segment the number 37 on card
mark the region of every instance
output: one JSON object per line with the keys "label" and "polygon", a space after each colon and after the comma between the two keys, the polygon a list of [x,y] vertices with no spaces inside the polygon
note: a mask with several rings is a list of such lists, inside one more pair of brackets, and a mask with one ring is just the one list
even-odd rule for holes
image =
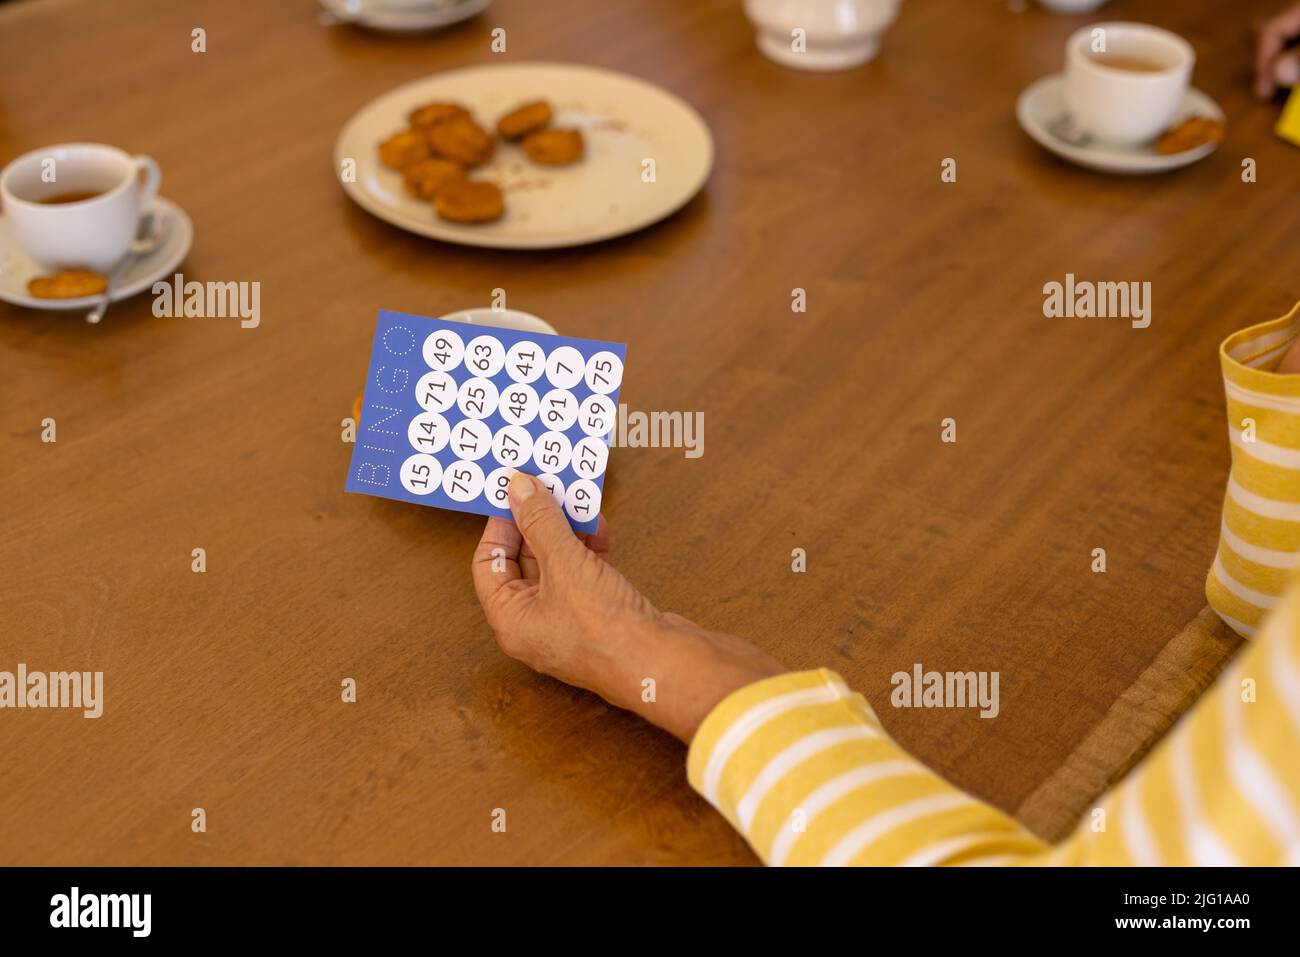
{"label": "number 37 on card", "polygon": [[470,513],[510,517],[507,486],[516,470],[536,475],[552,493],[576,531],[595,531],[626,354],[625,345],[380,311],[345,490]]}

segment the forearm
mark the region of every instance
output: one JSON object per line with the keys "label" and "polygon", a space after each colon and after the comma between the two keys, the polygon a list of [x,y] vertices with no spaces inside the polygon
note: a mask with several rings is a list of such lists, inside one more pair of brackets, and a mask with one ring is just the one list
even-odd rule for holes
{"label": "forearm", "polygon": [[787,672],[787,668],[752,643],[724,633],[708,631],[675,614],[658,614],[629,625],[622,641],[618,699],[610,702],[632,711],[689,744],[706,716],[729,695],[754,682]]}
{"label": "forearm", "polygon": [[773,865],[862,864],[868,865],[996,863],[1030,861],[1046,853],[1047,847],[1008,816],[951,785],[892,741],[863,697],[850,691],[836,674],[825,670],[782,675],[747,686],[726,698],[704,721],[693,741],[688,760],[689,782],[737,828],[764,861]]}

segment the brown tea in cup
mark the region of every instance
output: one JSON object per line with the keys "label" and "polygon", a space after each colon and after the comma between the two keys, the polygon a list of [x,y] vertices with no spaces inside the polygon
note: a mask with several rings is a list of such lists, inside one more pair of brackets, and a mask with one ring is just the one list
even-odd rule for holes
{"label": "brown tea in cup", "polygon": [[1133,56],[1114,54],[1093,54],[1092,59],[1098,64],[1109,68],[1127,72],[1140,73],[1149,73],[1160,72],[1168,68],[1167,66],[1153,60]]}
{"label": "brown tea in cup", "polygon": [[48,205],[59,205],[85,201],[101,195],[101,191],[71,191],[43,198],[36,202]]}

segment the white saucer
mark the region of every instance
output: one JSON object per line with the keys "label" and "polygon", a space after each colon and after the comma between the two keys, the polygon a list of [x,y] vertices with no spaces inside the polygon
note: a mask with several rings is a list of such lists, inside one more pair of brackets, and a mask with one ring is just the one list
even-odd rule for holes
{"label": "white saucer", "polygon": [[[1076,146],[1051,131],[1052,125],[1067,113],[1064,95],[1064,74],[1058,73],[1039,79],[1024,90],[1017,103],[1017,118],[1028,135],[1051,152],[1081,166],[1098,171],[1128,174],[1150,174],[1179,168],[1200,160],[1214,151],[1218,144],[1208,143],[1177,154],[1163,155],[1157,152],[1153,143],[1130,147],[1092,141]],[[1224,113],[1213,99],[1195,88],[1189,88],[1170,127],[1192,116],[1205,116],[1224,122]]]}
{"label": "white saucer", "polygon": [[[177,204],[158,196],[149,207],[165,217],[166,231],[161,245],[151,253],[131,262],[116,286],[110,292],[110,301],[116,302],[128,298],[148,289],[157,281],[174,273],[191,247],[193,236],[193,225],[187,214]],[[7,218],[0,216],[0,299],[15,305],[44,310],[83,310],[91,307],[99,300],[98,296],[58,299],[33,298],[27,291],[27,284],[30,279],[52,272],[37,265],[16,245]]]}
{"label": "white saucer", "polygon": [[488,7],[492,0],[462,0],[442,6],[432,6],[426,9],[398,4],[387,4],[381,0],[320,0],[321,6],[338,20],[382,31],[397,32],[414,32],[437,29],[470,18]]}

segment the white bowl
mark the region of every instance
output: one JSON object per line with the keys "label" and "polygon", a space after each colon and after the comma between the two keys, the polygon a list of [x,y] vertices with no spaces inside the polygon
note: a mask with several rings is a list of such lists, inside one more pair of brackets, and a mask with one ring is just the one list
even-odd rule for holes
{"label": "white bowl", "polygon": [[[901,0],[744,0],[744,10],[756,29],[758,47],[765,56],[783,65],[806,70],[825,71],[846,69],[869,61],[879,53],[882,36],[896,17]],[[796,31],[802,31],[803,50],[796,49]]]}

